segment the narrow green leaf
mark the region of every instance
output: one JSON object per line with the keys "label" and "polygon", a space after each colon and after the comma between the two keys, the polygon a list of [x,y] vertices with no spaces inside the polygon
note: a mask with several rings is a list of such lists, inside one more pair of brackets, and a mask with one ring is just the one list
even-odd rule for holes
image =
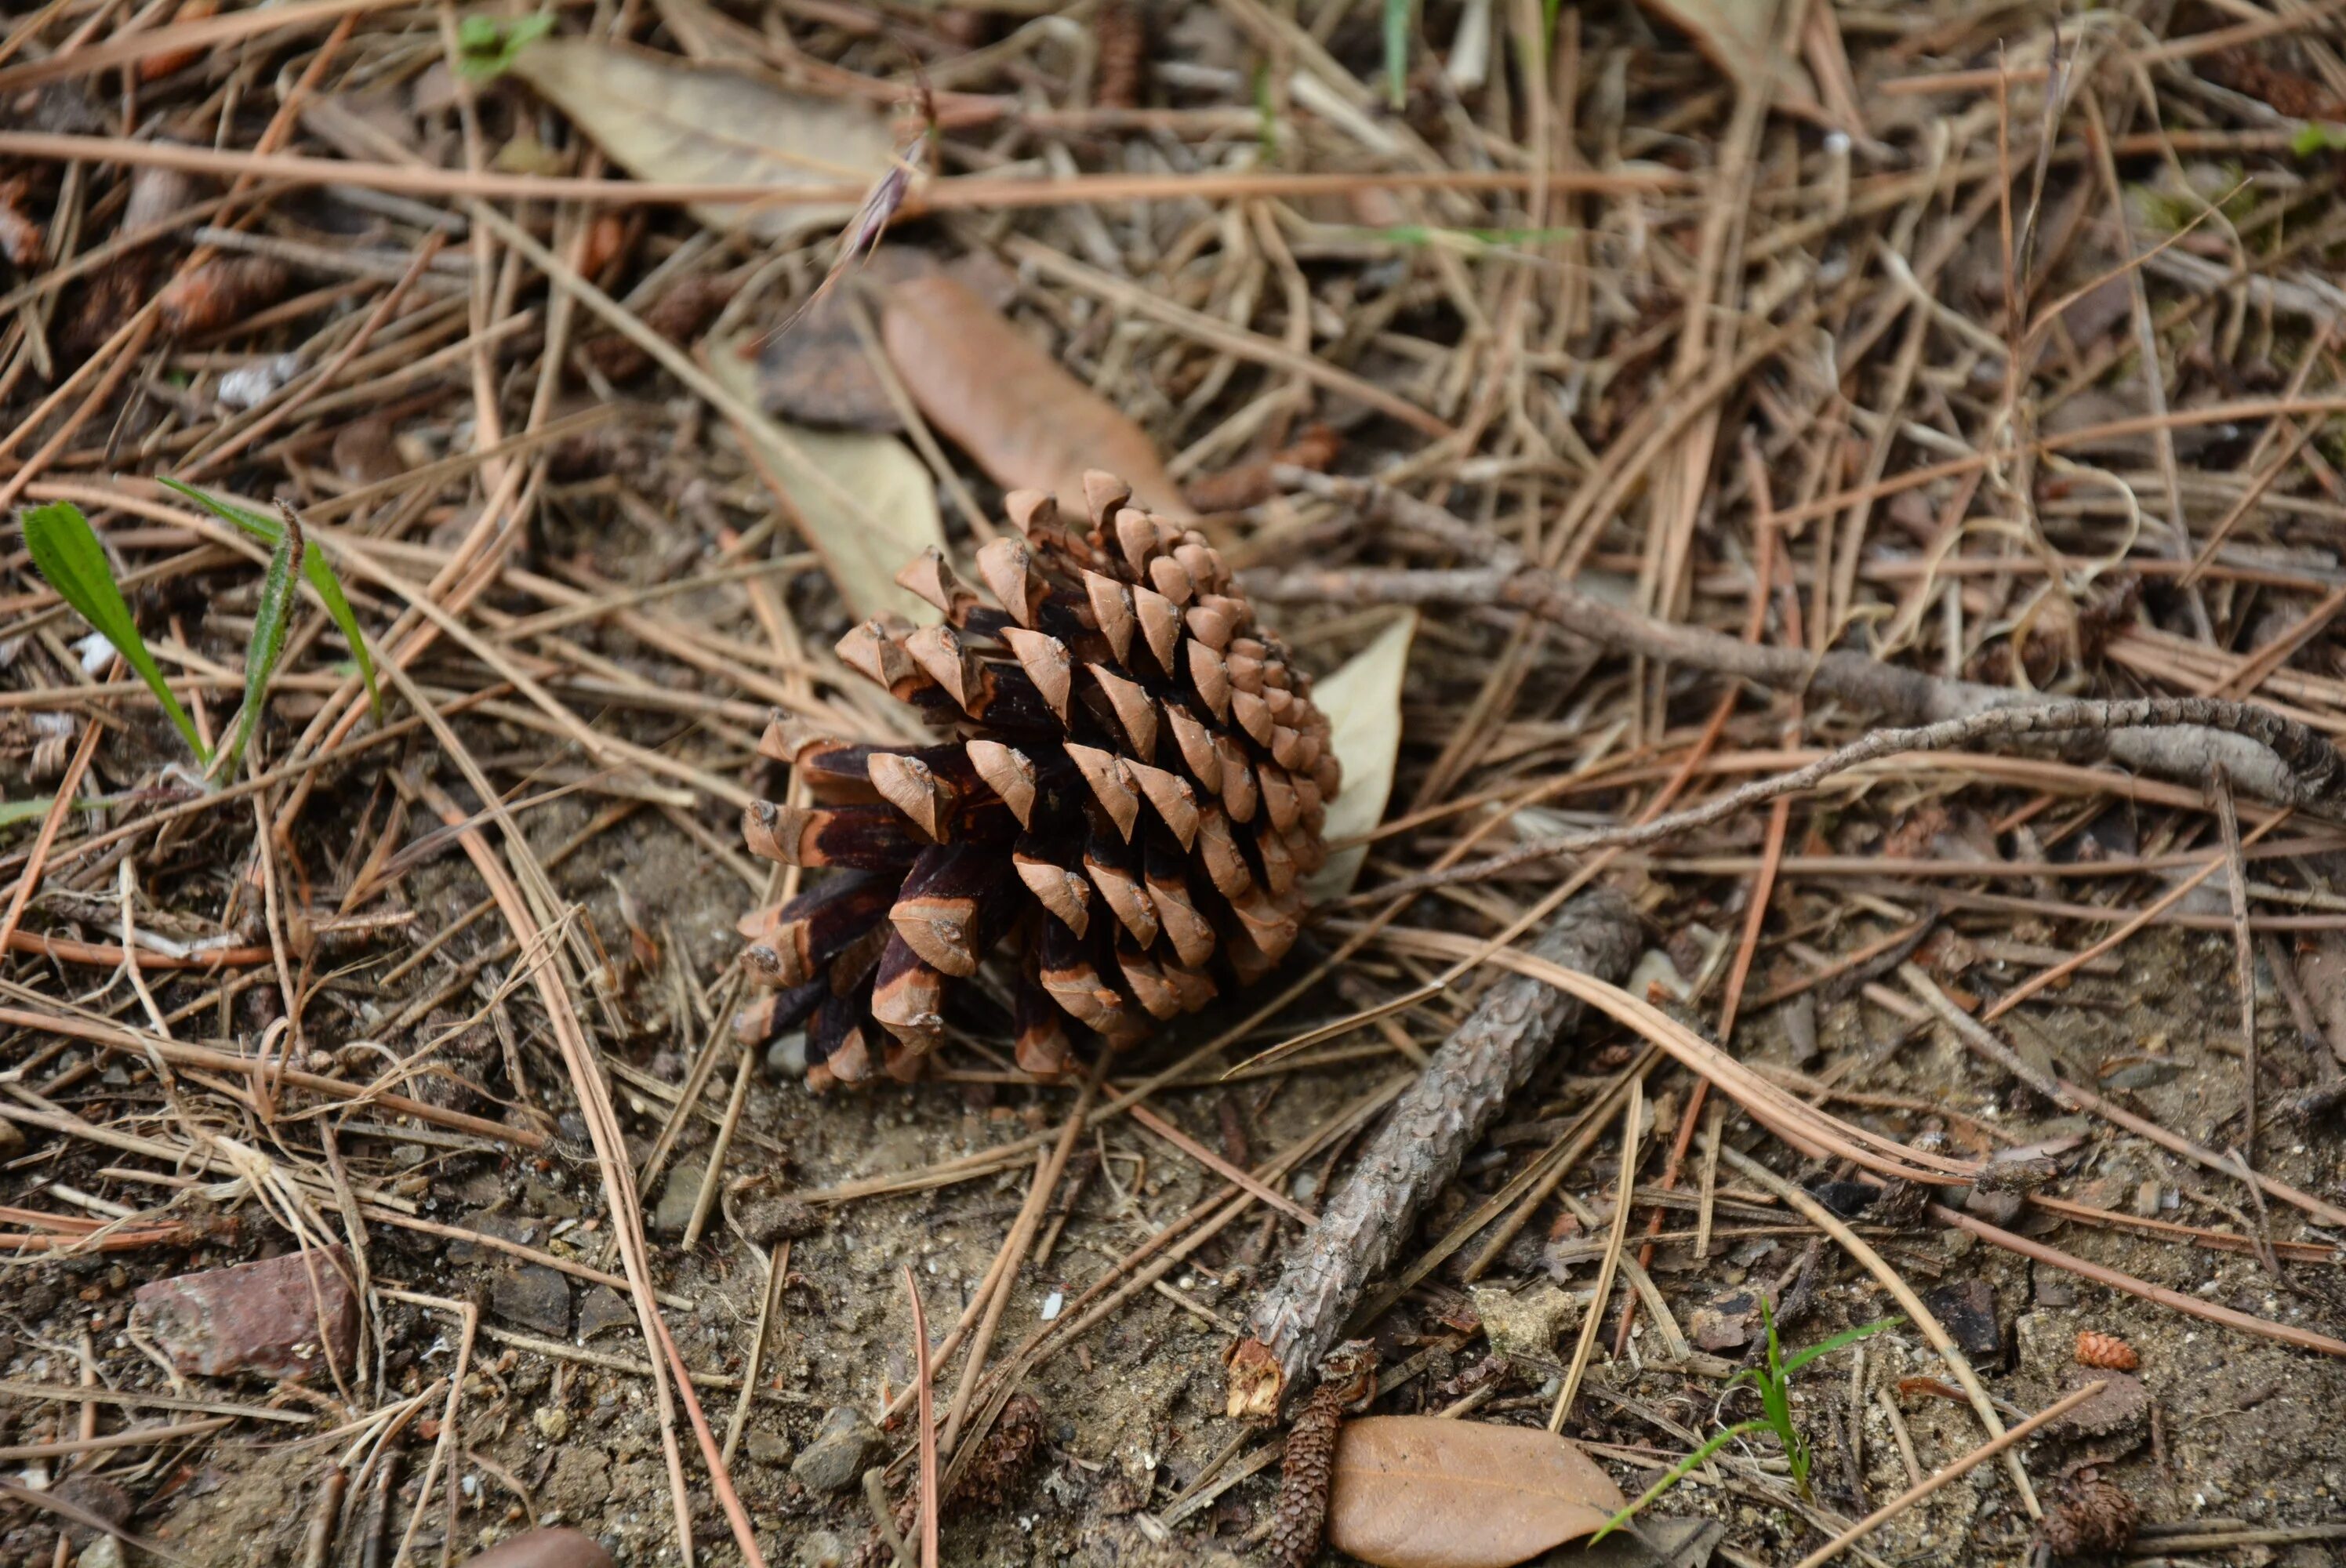
{"label": "narrow green leaf", "polygon": [[1814,1346],[1802,1349],[1785,1360],[1782,1373],[1788,1379],[1810,1362],[1821,1357],[1899,1326],[1906,1320],[1902,1315],[1894,1315],[1846,1329]]}
{"label": "narrow green leaf", "polygon": [[[367,689],[372,709],[380,717],[382,706],[373,663],[356,616],[322,550],[305,548],[301,562],[301,576],[316,593],[332,622],[352,649],[358,671]],[[201,491],[166,477],[159,482],[239,528],[275,547],[283,531],[282,522],[221,502]]]}
{"label": "narrow green leaf", "polygon": [[1787,1450],[1788,1457],[1792,1457],[1800,1441],[1792,1421],[1780,1340],[1770,1303],[1763,1292],[1760,1299],[1765,1327],[1766,1370],[1759,1381],[1765,1416]]}
{"label": "narrow green leaf", "polygon": [[209,756],[194,724],[169,687],[137,626],[134,618],[113,577],[111,565],[85,515],[71,503],[58,502],[27,509],[19,515],[26,544],[36,570],[62,598],[117,650],[147,684],[200,762]]}
{"label": "narrow green leaf", "polygon": [[299,523],[288,515],[271,556],[255,612],[246,656],[244,700],[230,734],[209,771],[215,779],[230,777],[258,724],[277,665],[282,654],[301,562],[308,553]]}
{"label": "narrow green leaf", "polygon": [[1575,227],[1509,228],[1446,227],[1419,224],[1381,226],[1340,226],[1336,232],[1371,241],[1418,247],[1446,246],[1475,252],[1504,245],[1551,242],[1574,237],[1584,231]]}
{"label": "narrow green leaf", "polygon": [[[40,796],[19,801],[0,801],[0,829],[44,819],[54,805],[54,796]],[[122,797],[78,798],[71,803],[71,809],[82,811],[100,810],[119,802]]]}
{"label": "narrow green leaf", "polygon": [[1406,80],[1411,24],[1414,0],[1382,0],[1382,28],[1389,103],[1393,111],[1399,112],[1406,107]]}
{"label": "narrow green leaf", "polygon": [[1729,1442],[1740,1437],[1770,1430],[1766,1421],[1748,1420],[1722,1430],[1678,1462],[1646,1492],[1609,1519],[1605,1525],[1589,1537],[1586,1544],[1593,1546],[1626,1522]]}

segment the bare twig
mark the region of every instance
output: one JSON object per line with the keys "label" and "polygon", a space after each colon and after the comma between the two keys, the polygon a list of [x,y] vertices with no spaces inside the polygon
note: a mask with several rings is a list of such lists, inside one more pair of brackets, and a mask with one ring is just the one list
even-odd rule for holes
{"label": "bare twig", "polygon": [[917,1438],[920,1460],[918,1483],[920,1504],[920,1568],[939,1568],[939,1523],[941,1512],[937,1438],[933,1410],[932,1380],[925,1317],[914,1277],[909,1264],[903,1267],[903,1280],[911,1308],[914,1342]]}
{"label": "bare twig", "polygon": [[[1245,1325],[1269,1359],[1233,1363],[1230,1393],[1235,1410],[1269,1415],[1292,1384],[1334,1346],[1364,1288],[1386,1271],[1411,1234],[1421,1208],[1454,1177],[1464,1156],[1556,1040],[1576,1027],[1582,1010],[1551,986],[1520,976],[1501,982],[1440,1048],[1364,1151],[1352,1172],[1323,1205],[1317,1223],[1290,1255],[1280,1278],[1250,1312]],[[1639,939],[1635,917],[1623,900],[1609,891],[1589,891],[1563,907],[1532,949],[1554,963],[1615,978],[1627,972]],[[1259,1380],[1241,1384],[1241,1369],[1251,1364]]]}
{"label": "bare twig", "polygon": [[[2284,804],[2311,804],[2334,798],[2346,773],[2336,750],[2316,733],[2266,708],[2196,697],[2131,703],[2047,703],[2014,690],[1941,678],[1842,651],[1812,658],[1801,650],[1749,643],[1699,627],[1669,624],[1604,604],[1543,569],[1503,566],[1449,571],[1382,569],[1248,574],[1250,591],[1264,598],[1385,603],[1495,605],[1525,611],[1610,650],[1729,675],[1920,723],[1912,729],[1878,731],[1843,752],[1825,774],[1900,750],[1943,749],[1979,740],[2093,732],[2102,737],[2113,759],[2147,772],[2202,783],[2220,765],[2239,787],[2259,799]],[[1519,848],[1512,863],[1598,846],[1576,840]],[[1772,795],[1755,792],[1729,809],[1740,809]],[[1461,874],[1492,875],[1479,867],[1460,868]]]}
{"label": "bare twig", "polygon": [[1572,1411],[1596,1341],[1616,1275],[1622,1263],[1639,1151],[1638,1121],[1644,1107],[1641,1081],[1632,1080],[1623,1118],[1621,1163],[1611,1222],[1591,1301],[1584,1318],[1576,1348],[1548,1418],[1547,1431],[1560,1432]]}
{"label": "bare twig", "polygon": [[1752,782],[1695,807],[1641,824],[1535,840],[1496,855],[1448,871],[1397,879],[1355,899],[1395,897],[1465,881],[1483,881],[1535,861],[1600,849],[1632,848],[1650,844],[1729,818],[1749,807],[1815,787],[1839,773],[1901,753],[1960,748],[1981,741],[2089,732],[2118,737],[2137,727],[2181,735],[2180,726],[2198,726],[2228,735],[2252,736],[2286,767],[2290,790],[2313,801],[2328,798],[2346,773],[2337,751],[2320,737],[2262,708],[2205,698],[2162,698],[2119,702],[2079,701],[1989,710],[1913,728],[1877,730],[1802,768]]}

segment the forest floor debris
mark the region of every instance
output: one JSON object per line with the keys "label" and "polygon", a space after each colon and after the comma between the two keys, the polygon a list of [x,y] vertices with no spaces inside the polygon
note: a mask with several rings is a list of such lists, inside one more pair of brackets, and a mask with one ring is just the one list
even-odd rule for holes
{"label": "forest floor debris", "polygon": [[[1277,1396],[1234,1420],[1225,1359],[1316,1254],[1341,1282],[1273,1368],[1361,1336],[1376,1380],[1330,1391],[1308,1432],[1332,1538],[1396,1562],[1419,1550],[1369,1474],[1410,1421],[1595,1465],[1629,1496],[1736,1420],[1767,1302],[1790,1349],[1902,1312],[1791,1389],[1809,1487],[1766,1438],[1727,1445],[1642,1516],[1677,1561],[2017,1563],[2039,1546],[2310,1568],[2344,1540],[2346,894],[2335,739],[2346,732],[2346,398],[2337,341],[2346,46],[2335,5],[1439,0],[1089,0],[952,6],[726,0],[522,6],[47,0],[0,18],[0,512],[84,516],[136,636],[58,599],[26,539],[0,585],[0,1563],[423,1563],[576,1526],[623,1564],[895,1561],[1025,1563],[1223,1563],[1305,1549],[1281,1515]],[[737,837],[746,802],[803,801],[760,738],[776,709],[829,736],[903,742],[917,730],[833,651],[862,617],[929,613],[896,570],[933,545],[973,583],[1021,484],[1084,506],[1083,469],[1110,468],[1227,562],[1295,654],[1367,782],[1329,804],[1336,887],[1277,972],[1052,1084],[1035,1081],[984,983],[944,1023],[923,1083],[810,1095],[802,1039],[745,1051],[741,912],[798,890]],[[1431,1148],[1441,1168],[1379,1221],[1374,1165],[1479,1018],[1532,995],[1580,1016]],[[1541,946],[1550,915],[1603,901],[1633,937],[1617,967]],[[1496,1563],[1594,1527],[1528,1502],[1487,1519]]]}

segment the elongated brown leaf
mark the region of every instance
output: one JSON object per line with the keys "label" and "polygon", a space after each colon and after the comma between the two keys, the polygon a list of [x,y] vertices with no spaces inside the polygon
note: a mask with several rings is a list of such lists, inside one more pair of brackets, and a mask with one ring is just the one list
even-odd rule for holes
{"label": "elongated brown leaf", "polygon": [[1504,1568],[1599,1529],[1627,1501],[1603,1471],[1570,1441],[1541,1431],[1430,1417],[1372,1417],[1346,1423],[1338,1442],[1326,1539],[1336,1549],[1382,1568]]}
{"label": "elongated brown leaf", "polygon": [[1130,484],[1138,505],[1184,521],[1195,515],[1165,470],[1154,443],[1133,421],[1078,381],[962,282],[941,274],[901,281],[889,290],[882,323],[883,343],[898,376],[929,423],[962,447],[1005,489],[1031,488],[1053,492],[1077,515],[1085,509],[1080,476],[1089,468],[1114,472]]}
{"label": "elongated brown leaf", "polygon": [[[750,74],[586,40],[546,38],[530,44],[515,56],[510,70],[564,112],[617,162],[641,180],[675,182],[762,184],[785,188],[849,183],[871,185],[892,168],[894,148],[886,117],[866,103],[792,94]],[[699,203],[689,209],[712,229],[742,230],[762,239],[780,242],[814,229],[836,229],[856,212],[854,203],[809,206]]]}

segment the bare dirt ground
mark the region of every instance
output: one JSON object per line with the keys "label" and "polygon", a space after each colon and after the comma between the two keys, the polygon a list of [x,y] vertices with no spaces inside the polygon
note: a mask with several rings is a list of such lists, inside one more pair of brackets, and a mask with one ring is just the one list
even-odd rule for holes
{"label": "bare dirt ground", "polygon": [[[1268,1562],[1280,1430],[1226,1416],[1225,1357],[1394,1093],[1502,973],[1446,962],[1584,875],[1633,901],[1644,955],[1624,989],[1759,1074],[1658,1054],[1665,1026],[1596,1018],[1568,1032],[1403,1237],[1413,1285],[1365,1327],[1385,1379],[1372,1411],[1544,1426],[1594,1311],[1594,1354],[1564,1426],[1630,1495],[1756,1400],[1742,1388],[1764,1294],[1795,1348],[1902,1310],[1882,1278],[1733,1156],[1814,1194],[1928,1305],[2008,1426],[2079,1385],[2081,1333],[2118,1342],[2112,1395],[1880,1524],[1847,1560],[1970,1568],[2045,1561],[2051,1529],[2114,1485],[2137,1515],[2127,1560],[2312,1568],[2346,1552],[2346,805],[2256,745],[2198,727],[1905,751],[1637,848],[1511,847],[1698,805],[1869,733],[2023,697],[2217,697],[2283,712],[2319,749],[2346,729],[2346,535],[2335,341],[2346,35],[2313,4],[737,4],[316,7],[60,0],[0,10],[0,511],[72,504],[208,751],[240,702],[270,550],[156,481],[294,507],[347,590],[385,690],[372,709],[326,602],[301,597],[249,759],[209,789],[150,689],[15,552],[0,630],[0,1564],[454,1563],[538,1525],[576,1526],[627,1564],[888,1563],[866,1471],[898,1502],[917,1492],[918,1292],[938,1408],[974,1480],[942,1508],[944,1563],[1093,1565]],[[804,1032],[740,1042],[742,916],[786,889],[742,844],[740,806],[795,787],[758,739],[774,709],[875,740],[913,728],[831,651],[926,537],[966,565],[1015,490],[1110,461],[1190,514],[1310,672],[1334,673],[1416,607],[1405,680],[1336,719],[1398,747],[1354,893],[1324,902],[1278,972],[1055,1083],[1015,1070],[1009,1018],[982,983],[913,1082],[810,1091]],[[1912,1320],[1813,1363],[1791,1394],[1815,1471],[1804,1498],[1772,1437],[1739,1441],[1650,1510],[1647,1537],[1542,1561],[1789,1565],[1989,1437],[1953,1365]],[[136,1292],[156,1281],[334,1247],[357,1289],[351,1364],[303,1378],[178,1366]],[[1976,1184],[1894,1180],[1884,1148],[1998,1166]],[[1620,1184],[1622,1075],[1643,1074],[1634,1192]],[[1794,1101],[1839,1118],[1806,1154],[1768,1127]],[[1039,402],[1002,390],[1022,352],[1073,372]],[[875,256],[847,261],[842,231],[894,218]],[[1416,1266],[1488,1204],[1501,1221]]]}

